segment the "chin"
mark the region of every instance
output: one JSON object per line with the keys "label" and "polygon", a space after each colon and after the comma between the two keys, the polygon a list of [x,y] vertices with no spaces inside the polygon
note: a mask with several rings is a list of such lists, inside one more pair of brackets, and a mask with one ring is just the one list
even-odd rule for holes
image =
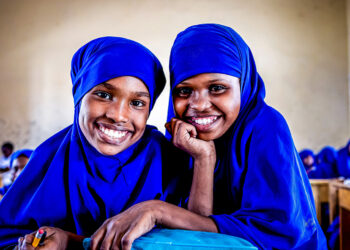
{"label": "chin", "polygon": [[100,152],[100,153],[104,155],[111,156],[115,155],[119,153],[123,150],[120,146],[120,148],[102,147],[100,147],[96,149]]}
{"label": "chin", "polygon": [[215,136],[215,134],[213,133],[198,133],[198,134],[197,138],[203,140],[207,141],[211,141],[216,139],[220,136]]}

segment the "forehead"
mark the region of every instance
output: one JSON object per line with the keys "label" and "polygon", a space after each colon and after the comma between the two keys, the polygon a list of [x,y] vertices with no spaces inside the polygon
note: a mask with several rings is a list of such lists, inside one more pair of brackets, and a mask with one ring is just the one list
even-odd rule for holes
{"label": "forehead", "polygon": [[111,79],[102,84],[104,87],[112,89],[123,90],[127,92],[134,92],[143,91],[149,93],[147,86],[145,85],[143,81],[138,78],[131,76],[121,76],[123,77],[119,77]]}
{"label": "forehead", "polygon": [[230,75],[219,73],[203,73],[191,77],[185,80],[178,84],[178,86],[185,85],[205,85],[209,84],[222,82],[223,83],[232,84],[239,83],[240,79],[236,77]]}
{"label": "forehead", "polygon": [[23,155],[20,156],[14,159],[12,165],[15,166],[24,164],[25,165],[29,159],[27,156]]}

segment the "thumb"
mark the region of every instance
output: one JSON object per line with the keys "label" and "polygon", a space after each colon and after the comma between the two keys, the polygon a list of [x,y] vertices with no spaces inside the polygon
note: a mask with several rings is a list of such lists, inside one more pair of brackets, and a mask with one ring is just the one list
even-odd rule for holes
{"label": "thumb", "polygon": [[190,140],[193,138],[197,138],[197,132],[195,127],[191,125],[187,126],[186,127],[185,132],[188,137],[187,139]]}
{"label": "thumb", "polygon": [[166,130],[172,135],[171,124],[171,122],[167,122],[165,125]]}

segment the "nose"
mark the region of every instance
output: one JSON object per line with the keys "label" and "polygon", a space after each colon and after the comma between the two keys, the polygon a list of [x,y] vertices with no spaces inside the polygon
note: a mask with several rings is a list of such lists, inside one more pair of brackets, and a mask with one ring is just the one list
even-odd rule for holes
{"label": "nose", "polygon": [[129,121],[129,117],[128,102],[125,100],[116,100],[116,101],[110,104],[106,113],[107,118],[111,119],[116,123],[125,123]]}
{"label": "nose", "polygon": [[189,103],[191,108],[194,110],[199,111],[204,111],[209,108],[211,107],[211,103],[209,98],[207,94],[205,93],[195,92],[192,96]]}

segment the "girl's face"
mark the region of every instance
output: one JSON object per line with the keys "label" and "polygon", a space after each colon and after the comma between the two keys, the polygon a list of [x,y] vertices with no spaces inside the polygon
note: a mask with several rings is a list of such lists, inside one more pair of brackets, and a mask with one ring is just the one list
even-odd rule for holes
{"label": "girl's face", "polygon": [[20,174],[28,162],[29,160],[29,158],[23,155],[22,155],[17,158],[13,160],[11,168],[12,170],[12,181],[14,181]]}
{"label": "girl's face", "polygon": [[240,94],[240,79],[229,75],[217,73],[203,73],[187,79],[176,86],[173,92],[173,99],[175,114],[181,119],[195,126],[198,134],[198,138],[204,140],[213,140],[219,138],[227,131],[237,118],[240,108],[240,103],[241,99]]}
{"label": "girl's face", "polygon": [[304,157],[303,163],[308,166],[312,166],[314,163],[314,158],[310,155],[308,155],[305,159]]}
{"label": "girl's face", "polygon": [[83,97],[80,109],[79,118],[79,124],[80,128],[88,142],[102,154],[107,155],[115,155],[124,150],[139,140],[142,136],[144,132],[149,114],[150,102],[150,96],[147,88],[142,81],[137,78],[129,76],[124,76],[111,79],[96,86],[92,89]]}

